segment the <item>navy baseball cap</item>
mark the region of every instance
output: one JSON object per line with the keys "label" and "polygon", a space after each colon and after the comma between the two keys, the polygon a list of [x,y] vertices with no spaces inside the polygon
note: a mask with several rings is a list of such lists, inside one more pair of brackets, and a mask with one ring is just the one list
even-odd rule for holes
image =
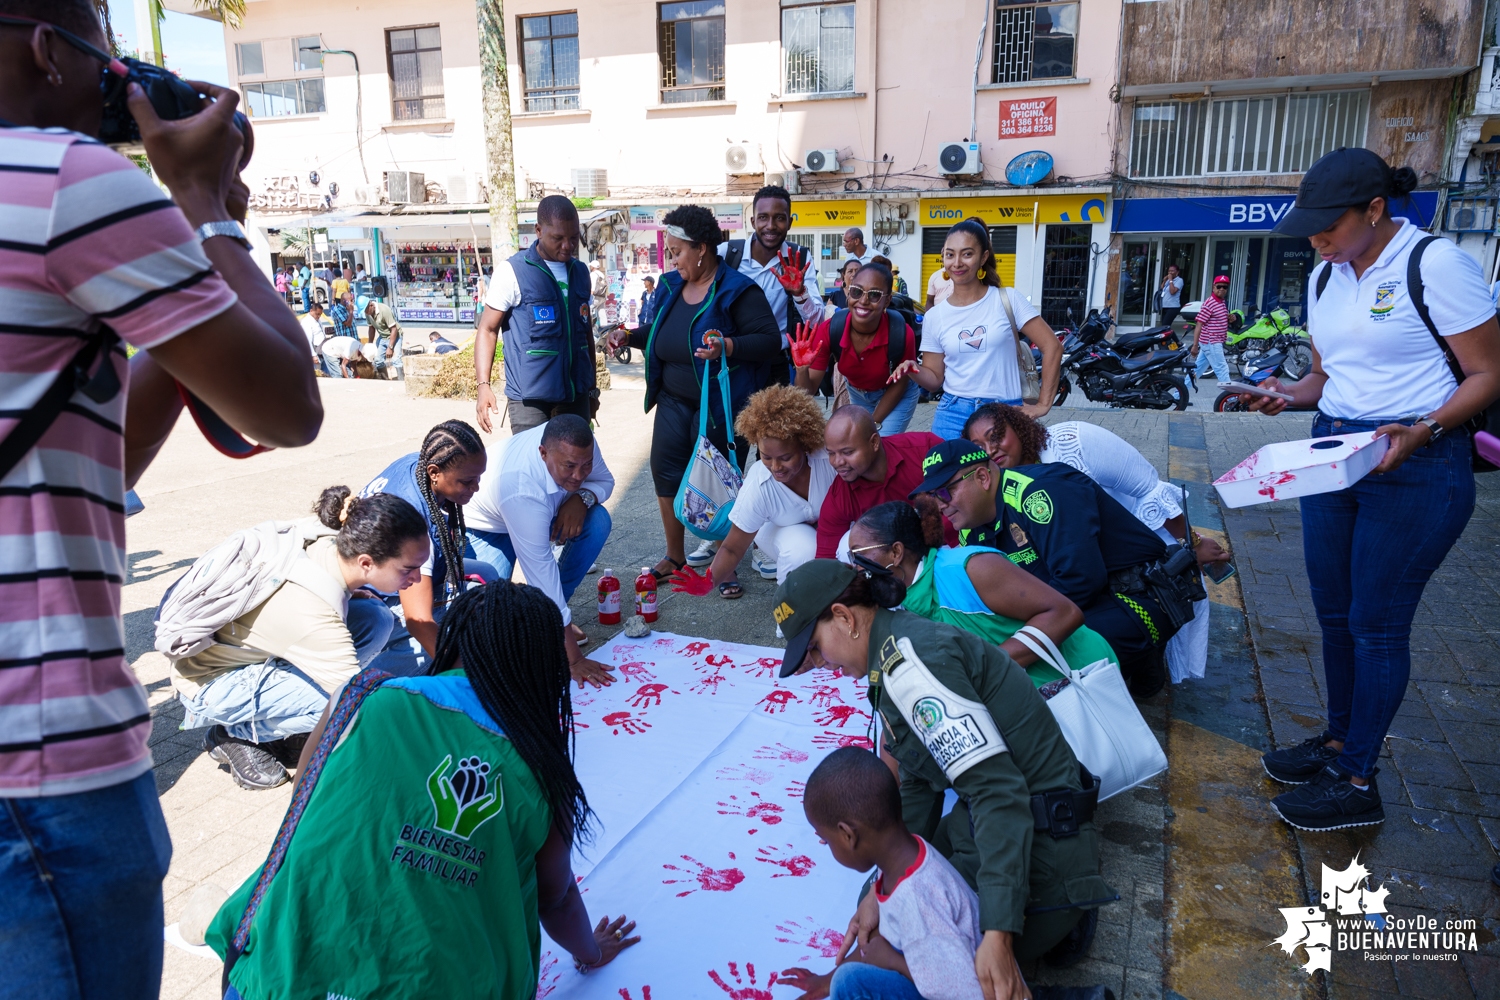
{"label": "navy baseball cap", "polygon": [[1382,158],[1368,149],[1342,147],[1325,155],[1312,165],[1301,181],[1294,205],[1272,230],[1276,234],[1295,237],[1309,237],[1329,229],[1350,207],[1363,207],[1376,197],[1391,197],[1393,170]]}
{"label": "navy baseball cap", "polygon": [[845,590],[857,574],[854,568],[837,560],[814,559],[792,570],[777,588],[773,615],[788,641],[779,674],[783,678],[790,676],[801,667],[817,621]]}
{"label": "navy baseball cap", "polygon": [[943,486],[961,470],[990,460],[988,453],[981,447],[967,440],[944,441],[934,446],[925,457],[922,464],[924,479],[908,496],[914,498],[920,494],[931,492]]}

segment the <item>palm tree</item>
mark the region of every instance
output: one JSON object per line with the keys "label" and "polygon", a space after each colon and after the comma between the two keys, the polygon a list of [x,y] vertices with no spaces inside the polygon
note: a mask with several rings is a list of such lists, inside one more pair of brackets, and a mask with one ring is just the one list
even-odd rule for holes
{"label": "palm tree", "polygon": [[506,259],[516,248],[517,217],[511,117],[504,29],[503,0],[475,0],[480,45],[483,117],[487,158],[486,184],[489,196],[492,262]]}

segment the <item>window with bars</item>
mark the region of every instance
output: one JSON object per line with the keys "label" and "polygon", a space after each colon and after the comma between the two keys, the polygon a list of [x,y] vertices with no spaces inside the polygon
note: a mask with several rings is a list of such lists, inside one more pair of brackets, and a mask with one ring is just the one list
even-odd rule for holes
{"label": "window with bars", "polygon": [[1079,3],[1009,3],[997,4],[995,25],[993,83],[1016,83],[1034,80],[1069,78],[1074,77],[1079,16]]}
{"label": "window with bars", "polygon": [[1358,147],[1364,143],[1369,104],[1368,90],[1222,99],[1138,103],[1133,110],[1130,175],[1145,178],[1198,176],[1222,174],[1263,174],[1304,172],[1322,155],[1341,146]]}
{"label": "window with bars", "polygon": [[434,26],[387,30],[388,70],[392,84],[393,116],[396,121],[441,118],[445,116],[445,109],[440,29]]}
{"label": "window with bars", "polygon": [[814,0],[782,0],[782,43],[784,58],[783,94],[819,94],[852,93],[854,89],[854,47],[855,5],[851,3],[821,3]]}
{"label": "window with bars", "polygon": [[725,3],[721,0],[680,0],[658,4],[659,52],[661,72],[661,100],[663,104],[724,100]]}
{"label": "window with bars", "polygon": [[578,14],[574,12],[520,17],[523,69],[524,111],[537,112],[577,109],[579,105],[579,75]]}

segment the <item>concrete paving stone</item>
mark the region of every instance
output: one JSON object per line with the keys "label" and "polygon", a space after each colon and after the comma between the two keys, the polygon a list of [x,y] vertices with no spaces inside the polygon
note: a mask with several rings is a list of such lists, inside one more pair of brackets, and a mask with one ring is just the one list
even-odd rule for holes
{"label": "concrete paving stone", "polygon": [[[1426,913],[1441,921],[1473,919],[1478,926],[1477,937],[1481,947],[1493,954],[1500,954],[1500,945],[1493,936],[1500,927],[1500,895],[1488,879],[1480,881],[1428,873],[1393,870],[1388,872],[1375,865],[1371,870],[1371,885],[1384,884],[1392,890],[1387,899],[1388,905],[1395,904],[1400,915],[1405,916]],[[1402,884],[1398,887],[1393,881],[1399,878]]]}
{"label": "concrete paving stone", "polygon": [[1367,991],[1378,994],[1399,995],[1400,988],[1390,961],[1365,961],[1360,953],[1338,952],[1333,956],[1331,974],[1327,977],[1330,984],[1330,995],[1336,995],[1335,990],[1346,995],[1352,990]]}
{"label": "concrete paving stone", "polygon": [[1448,1000],[1469,990],[1471,986],[1466,971],[1458,961],[1426,961],[1415,958],[1411,960],[1389,963],[1395,965],[1395,973],[1402,995],[1411,997],[1415,1000]]}
{"label": "concrete paving stone", "polygon": [[1392,752],[1399,770],[1409,780],[1421,783],[1465,790],[1474,789],[1474,783],[1450,748],[1440,744],[1416,743],[1409,741],[1393,741]]}
{"label": "concrete paving stone", "polygon": [[1130,943],[1130,930],[1128,926],[1116,923],[1107,923],[1101,919],[1098,924],[1093,944],[1089,952],[1090,960],[1124,968],[1133,965]]}
{"label": "concrete paving stone", "polygon": [[1444,720],[1441,725],[1460,760],[1500,766],[1500,725]]}
{"label": "concrete paving stone", "polygon": [[1165,995],[1161,977],[1142,970],[1126,969],[1124,990],[1116,992],[1116,996],[1124,1000],[1161,1000]]}
{"label": "concrete paving stone", "polygon": [[1477,817],[1385,803],[1386,821],[1378,828],[1361,828],[1350,836],[1351,841],[1368,839],[1367,864],[1410,865],[1413,860],[1420,860],[1423,870],[1433,876],[1445,876],[1477,882],[1486,881],[1496,860]]}
{"label": "concrete paving stone", "polygon": [[1460,956],[1460,965],[1466,970],[1474,997],[1500,997],[1500,956],[1489,954],[1466,953]]}
{"label": "concrete paving stone", "polygon": [[1397,715],[1388,731],[1388,737],[1397,737],[1420,742],[1448,742],[1443,729],[1437,720],[1415,713]]}
{"label": "concrete paving stone", "polygon": [[1084,986],[1103,985],[1120,997],[1124,991],[1129,971],[1122,965],[1097,959],[1091,955],[1074,966],[1063,969],[1052,968],[1039,961],[1031,968],[1022,967],[1028,984],[1060,986]]}

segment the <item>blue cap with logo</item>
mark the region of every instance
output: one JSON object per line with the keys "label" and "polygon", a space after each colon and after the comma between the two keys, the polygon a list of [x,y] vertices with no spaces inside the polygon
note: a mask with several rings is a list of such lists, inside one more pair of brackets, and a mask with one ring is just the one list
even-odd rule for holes
{"label": "blue cap with logo", "polygon": [[1390,198],[1394,192],[1393,170],[1382,158],[1368,149],[1342,147],[1325,155],[1312,165],[1302,179],[1294,205],[1272,229],[1276,234],[1297,237],[1310,237],[1329,229],[1350,207],[1363,207],[1376,197]]}
{"label": "blue cap with logo", "polygon": [[924,459],[922,465],[924,479],[909,495],[914,498],[919,494],[931,492],[943,486],[961,470],[977,464],[990,461],[989,455],[982,447],[966,440],[949,440],[933,446]]}

